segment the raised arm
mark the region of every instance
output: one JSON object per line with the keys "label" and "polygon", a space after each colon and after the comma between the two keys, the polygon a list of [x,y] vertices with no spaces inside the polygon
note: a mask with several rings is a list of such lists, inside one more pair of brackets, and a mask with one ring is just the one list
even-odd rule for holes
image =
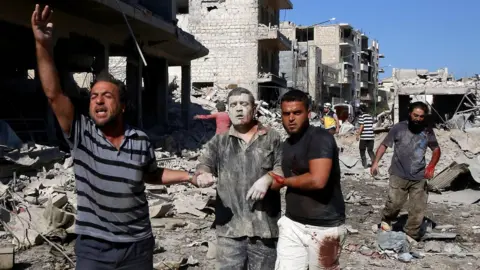
{"label": "raised arm", "polygon": [[74,117],[74,107],[72,102],[62,91],[58,74],[54,63],[53,54],[53,40],[52,36],[53,28],[53,24],[51,20],[53,12],[48,5],[42,11],[37,3],[31,18],[31,23],[35,41],[38,70],[42,87],[52,109],[58,121],[63,132],[67,134],[70,134]]}

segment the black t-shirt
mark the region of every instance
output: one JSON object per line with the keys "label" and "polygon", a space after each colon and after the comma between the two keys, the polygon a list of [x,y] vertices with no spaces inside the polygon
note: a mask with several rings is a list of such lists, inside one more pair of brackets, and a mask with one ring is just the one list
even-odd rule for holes
{"label": "black t-shirt", "polygon": [[332,167],[328,181],[325,187],[319,190],[302,190],[288,187],[286,194],[286,216],[295,221],[303,224],[326,227],[335,227],[345,223],[345,205],[340,182],[340,169],[338,155],[338,149],[334,137],[328,131],[318,127],[310,126],[301,137],[296,139],[290,138],[285,141],[283,145],[283,152],[282,167],[285,177],[289,177],[297,175],[301,175],[309,172],[309,160],[324,158],[333,159]]}

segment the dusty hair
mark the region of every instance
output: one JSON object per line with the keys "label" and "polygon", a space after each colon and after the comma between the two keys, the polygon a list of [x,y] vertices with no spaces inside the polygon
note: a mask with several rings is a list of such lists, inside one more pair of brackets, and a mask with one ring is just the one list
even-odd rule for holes
{"label": "dusty hair", "polygon": [[227,97],[227,104],[229,101],[230,97],[235,96],[239,96],[243,94],[244,94],[248,95],[249,99],[249,103],[250,101],[253,106],[255,103],[255,99],[252,93],[247,89],[241,87],[237,87],[237,88],[232,89],[229,93]]}

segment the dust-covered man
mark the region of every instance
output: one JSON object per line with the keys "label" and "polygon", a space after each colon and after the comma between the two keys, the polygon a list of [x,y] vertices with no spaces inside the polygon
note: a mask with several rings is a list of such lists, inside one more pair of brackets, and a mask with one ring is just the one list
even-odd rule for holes
{"label": "dust-covered man", "polygon": [[280,195],[278,191],[271,189],[273,179],[268,173],[273,171],[278,174],[282,174],[281,163],[281,137],[277,132],[264,126],[254,119],[255,105],[253,96],[249,90],[242,88],[235,88],[227,95],[228,111],[232,124],[228,132],[217,135],[206,145],[205,151],[199,159],[198,171],[209,173],[218,177],[217,187],[216,215],[214,224],[216,228],[217,242],[217,269],[228,270],[245,269],[256,270],[273,269],[276,257],[276,251],[275,247],[278,236],[277,222],[281,212]]}
{"label": "dust-covered man", "polygon": [[[377,150],[375,162],[371,165],[371,175],[376,175],[378,171],[378,165],[380,160],[388,147],[394,147],[394,151],[389,172],[390,174],[388,198],[382,216],[382,221],[390,225],[397,217],[405,202],[409,199],[408,214],[408,219],[404,227],[405,233],[417,241],[422,237],[421,226],[423,221],[428,199],[427,181],[433,177],[435,168],[439,160],[441,153],[436,137],[432,129],[427,127],[425,119],[429,112],[429,108],[424,102],[413,102],[409,108],[409,116],[408,120],[400,122],[393,126],[384,140]],[[425,156],[428,146],[432,151],[432,157],[430,163],[426,166]]]}
{"label": "dust-covered man", "polygon": [[303,91],[294,90],[286,93],[281,99],[282,119],[283,125],[290,137],[283,144],[283,150],[282,167],[285,178],[274,176],[277,184],[287,187],[286,196],[286,214],[279,220],[278,224],[280,233],[277,248],[276,270],[325,269],[339,269],[339,257],[346,237],[345,218],[345,205],[340,182],[340,170],[337,146],[333,135],[328,131],[319,127],[310,126],[309,121],[310,110],[308,97]]}

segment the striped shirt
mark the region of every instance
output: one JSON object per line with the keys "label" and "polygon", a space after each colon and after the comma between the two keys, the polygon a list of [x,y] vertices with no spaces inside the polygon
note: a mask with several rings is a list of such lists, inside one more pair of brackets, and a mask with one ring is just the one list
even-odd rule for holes
{"label": "striped shirt", "polygon": [[374,140],[375,138],[373,124],[373,119],[371,115],[367,114],[362,114],[359,118],[359,125],[363,125],[363,129],[361,134],[360,135],[360,140]]}
{"label": "striped shirt", "polygon": [[86,235],[112,242],[135,242],[146,239],[152,236],[148,204],[145,193],[144,174],[155,172],[157,167],[154,150],[146,134],[139,130],[126,126],[124,137],[119,150],[112,144],[107,139],[91,119],[82,115],[77,115],[72,126],[71,134],[65,136],[70,146],[74,163],[74,169],[76,181],[77,203],[77,212],[75,233],[79,235]]}

